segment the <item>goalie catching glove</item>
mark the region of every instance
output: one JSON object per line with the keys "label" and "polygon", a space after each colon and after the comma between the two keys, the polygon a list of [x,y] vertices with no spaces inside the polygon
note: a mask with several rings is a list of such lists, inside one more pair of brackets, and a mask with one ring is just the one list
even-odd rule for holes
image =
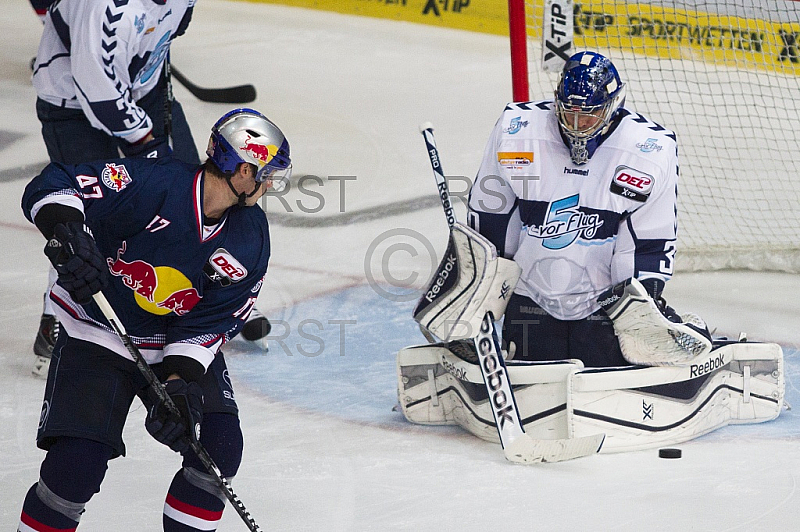
{"label": "goalie catching glove", "polygon": [[109,274],[105,258],[101,254],[88,228],[81,221],[55,224],[53,235],[48,241],[44,250],[45,254],[53,265],[58,274],[59,283],[67,290],[74,301],[79,304],[88,304],[91,300],[93,295],[107,286]]}
{"label": "goalie catching glove", "polygon": [[624,358],[632,364],[651,366],[680,366],[688,364],[693,360],[708,353],[712,347],[711,336],[704,321],[700,317],[693,314],[678,315],[661,297],[653,299],[638,279],[632,278],[618,284],[605,292],[598,298],[598,302],[613,322]]}

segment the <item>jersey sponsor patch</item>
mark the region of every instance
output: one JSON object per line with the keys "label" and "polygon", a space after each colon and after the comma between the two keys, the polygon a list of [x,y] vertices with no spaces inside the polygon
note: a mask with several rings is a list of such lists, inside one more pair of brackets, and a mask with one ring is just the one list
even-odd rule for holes
{"label": "jersey sponsor patch", "polygon": [[503,130],[506,133],[512,135],[518,133],[521,129],[526,127],[529,125],[529,121],[523,121],[520,115],[511,119],[508,127]]}
{"label": "jersey sponsor patch", "polygon": [[119,165],[112,163],[106,163],[101,175],[102,183],[108,188],[116,192],[120,192],[133,181],[124,165]]}
{"label": "jersey sponsor patch", "polygon": [[506,168],[518,168],[528,166],[533,163],[534,156],[533,152],[497,152],[497,158],[500,165]]}
{"label": "jersey sponsor patch", "polygon": [[654,151],[659,152],[664,148],[657,143],[657,139],[653,138],[648,138],[644,142],[635,144],[637,145],[635,146],[645,153],[649,153]]}
{"label": "jersey sponsor patch", "polygon": [[615,171],[614,177],[611,183],[610,190],[613,193],[635,201],[645,202],[651,193],[655,179],[650,175],[632,168],[625,166],[618,166]]}
{"label": "jersey sponsor patch", "polygon": [[209,259],[209,263],[215,272],[222,278],[227,278],[234,283],[240,281],[246,277],[248,272],[237,259],[232,256],[228,251],[223,248],[218,248]]}

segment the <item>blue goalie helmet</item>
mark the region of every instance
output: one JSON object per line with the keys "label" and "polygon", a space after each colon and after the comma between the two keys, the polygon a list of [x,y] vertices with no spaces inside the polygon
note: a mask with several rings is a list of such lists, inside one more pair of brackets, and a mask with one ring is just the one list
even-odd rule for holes
{"label": "blue goalie helmet", "polygon": [[209,157],[223,173],[230,174],[236,170],[238,164],[249,163],[256,166],[256,180],[270,192],[280,192],[287,186],[292,169],[289,144],[280,129],[262,114],[252,109],[240,108],[231,111],[222,116],[213,127],[206,152]]}
{"label": "blue goalie helmet", "polygon": [[617,70],[609,59],[597,52],[578,52],[570,57],[564,66],[559,83],[555,92],[557,120],[561,131],[568,141],[573,162],[580,164],[586,163],[592,155],[598,144],[600,138],[607,130],[625,100],[625,85],[621,81]]}

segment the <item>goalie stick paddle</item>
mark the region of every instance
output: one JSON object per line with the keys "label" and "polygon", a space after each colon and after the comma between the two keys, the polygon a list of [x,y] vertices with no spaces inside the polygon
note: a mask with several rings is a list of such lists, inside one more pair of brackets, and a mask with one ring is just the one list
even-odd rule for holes
{"label": "goalie stick paddle", "polygon": [[176,79],[190,92],[201,101],[217,103],[242,104],[253,102],[256,98],[256,90],[254,86],[249,84],[225,88],[202,88],[189,81],[178,69],[171,65],[171,75]]}
{"label": "goalie stick paddle", "polygon": [[482,321],[479,334],[474,339],[480,367],[505,456],[510,461],[518,463],[559,462],[598,453],[606,435],[600,434],[585,437],[549,440],[530,438],[524,431],[504,360],[501,353],[499,339],[492,313],[488,311]]}
{"label": "goalie stick paddle", "polygon": [[[122,324],[102,292],[98,292],[92,297],[134,360],[137,366],[158,398],[163,402],[170,412],[180,416],[180,411],[172,399],[167,393],[164,386],[160,381],[131,340]],[[198,442],[191,441],[191,448],[210,474],[214,477],[218,485],[251,532],[261,532],[261,529],[251,516],[244,505],[232,489],[229,481],[225,478],[204,447]]]}
{"label": "goalie stick paddle", "polygon": [[[479,334],[473,339],[479,360],[479,365],[484,381],[501,443],[506,459],[512,462],[526,464],[544,462],[558,462],[595,454],[599,451],[605,438],[604,434],[575,438],[548,440],[533,439],[525,433],[500,347],[499,337],[494,322],[494,317],[491,312],[487,312],[482,321]],[[450,229],[455,223],[455,216],[449,194],[449,190],[433,134],[433,126],[429,121],[420,125],[420,130],[425,140],[430,162],[435,176],[442,206]]]}

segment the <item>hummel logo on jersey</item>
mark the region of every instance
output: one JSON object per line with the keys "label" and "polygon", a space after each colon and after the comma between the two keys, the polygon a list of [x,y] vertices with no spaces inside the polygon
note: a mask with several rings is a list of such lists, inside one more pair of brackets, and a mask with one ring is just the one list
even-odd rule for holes
{"label": "hummel logo on jersey", "polygon": [[564,174],[574,174],[584,176],[588,176],[589,172],[589,170],[579,169],[575,168],[571,168],[565,167],[564,170]]}

